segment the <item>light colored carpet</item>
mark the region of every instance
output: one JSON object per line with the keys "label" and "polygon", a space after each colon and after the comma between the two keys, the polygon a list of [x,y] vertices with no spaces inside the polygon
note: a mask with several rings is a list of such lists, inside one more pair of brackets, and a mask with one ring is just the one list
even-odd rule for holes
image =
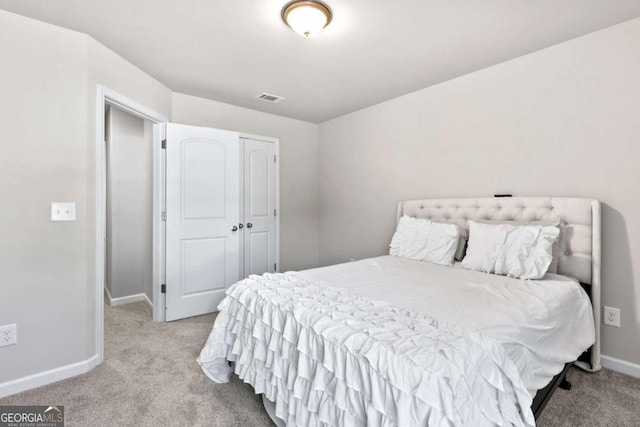
{"label": "light colored carpet", "polygon": [[577,368],[572,368],[568,373],[568,378],[572,385],[571,391],[557,389],[538,421],[538,426],[607,427],[640,427],[640,379],[606,369],[600,371],[596,373],[588,373]]}
{"label": "light colored carpet", "polygon": [[[248,385],[242,383],[236,376],[230,384],[215,384],[204,375],[195,361],[212,327],[214,314],[164,324],[152,323],[150,310],[144,302],[115,307],[105,306],[105,363],[84,375],[9,397],[0,400],[0,405],[21,404],[47,405],[54,404],[65,405],[65,413],[68,426],[166,426],[174,425],[195,426],[272,426],[264,411],[260,399]],[[592,375],[573,368],[568,375],[573,384],[572,391],[557,390],[538,423],[539,426],[640,426],[640,380],[607,370]]]}
{"label": "light colored carpet", "polygon": [[230,384],[216,384],[205,376],[196,361],[213,325],[214,314],[166,323],[152,323],[150,308],[143,302],[113,307],[105,306],[105,362],[87,374],[2,399],[0,405],[15,404],[64,405],[67,426],[261,426],[272,425],[262,406],[261,398],[255,395],[251,387],[241,382],[236,376]]}

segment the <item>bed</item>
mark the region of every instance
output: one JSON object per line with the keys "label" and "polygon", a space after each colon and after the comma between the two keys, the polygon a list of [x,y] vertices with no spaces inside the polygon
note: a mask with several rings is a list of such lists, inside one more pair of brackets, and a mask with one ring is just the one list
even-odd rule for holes
{"label": "bed", "polygon": [[558,221],[561,228],[557,274],[548,273],[542,280],[522,280],[460,268],[459,262],[449,267],[388,255],[311,270],[249,277],[229,289],[211,334],[198,360],[206,376],[217,382],[227,382],[233,371],[263,396],[265,407],[277,425],[312,425],[535,425],[535,418],[562,379],[570,362],[588,371],[600,370],[600,206],[598,200],[577,198],[512,197],[504,198],[432,199],[403,201],[398,204],[397,220],[404,216],[455,224],[467,231],[469,220]]}

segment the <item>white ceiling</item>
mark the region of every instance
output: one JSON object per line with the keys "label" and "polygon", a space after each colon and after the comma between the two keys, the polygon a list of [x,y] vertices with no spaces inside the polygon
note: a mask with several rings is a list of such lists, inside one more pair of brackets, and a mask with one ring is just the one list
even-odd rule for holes
{"label": "white ceiling", "polygon": [[[334,21],[319,37],[304,40],[280,21],[280,11],[286,0],[0,0],[0,8],[89,34],[175,91],[314,122],[319,122],[489,66],[640,16],[640,0],[325,0],[334,11]],[[254,99],[262,91],[286,97],[286,101],[273,105]]]}

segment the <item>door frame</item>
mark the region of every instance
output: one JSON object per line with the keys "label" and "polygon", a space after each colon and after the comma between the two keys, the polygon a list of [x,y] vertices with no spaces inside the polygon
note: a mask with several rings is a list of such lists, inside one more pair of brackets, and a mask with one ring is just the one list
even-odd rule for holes
{"label": "door frame", "polygon": [[[276,272],[281,272],[280,255],[280,219],[281,215],[280,202],[280,164],[281,162],[279,149],[280,143],[278,138],[261,136],[242,132],[239,135],[240,139],[251,139],[275,144],[275,154],[276,158],[275,167],[275,207],[276,211],[275,222],[275,262],[277,267]],[[241,168],[241,187],[244,191],[244,160]],[[241,215],[244,219],[244,203],[241,209]],[[242,158],[244,159],[244,145],[243,143],[242,152]],[[244,242],[242,242],[241,248],[244,252]]]}
{"label": "door frame", "polygon": [[105,276],[106,246],[106,162],[105,129],[105,105],[108,104],[132,115],[153,122],[153,128],[153,244],[152,274],[153,280],[153,315],[154,321],[158,321],[158,315],[162,313],[164,321],[164,311],[161,304],[159,291],[162,278],[164,263],[161,244],[164,237],[164,229],[161,216],[164,201],[162,192],[164,180],[164,152],[157,143],[162,137],[163,126],[159,125],[168,121],[167,117],[111,89],[102,85],[97,85],[96,108],[96,256],[96,281],[95,286],[96,322],[96,351],[98,358],[97,364],[101,364],[104,359],[104,298]]}

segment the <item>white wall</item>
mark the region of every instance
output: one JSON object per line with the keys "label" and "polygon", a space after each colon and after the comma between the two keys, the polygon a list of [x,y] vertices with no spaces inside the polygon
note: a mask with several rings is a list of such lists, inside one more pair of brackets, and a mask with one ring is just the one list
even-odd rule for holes
{"label": "white wall", "polygon": [[145,293],[152,288],[152,212],[153,208],[152,161],[152,146],[148,136],[149,125],[142,119],[126,113],[116,108],[110,108],[109,136],[107,142],[107,243],[106,286],[112,298],[120,298]]}
{"label": "white wall", "polygon": [[[0,191],[5,209],[0,209],[0,270],[2,274],[0,324],[17,323],[18,345],[0,348],[0,383],[90,357],[94,353],[93,331],[94,325],[87,306],[89,298],[88,276],[86,268],[87,230],[85,202],[86,198],[87,66],[86,36],[0,11],[0,51],[3,55],[0,70],[0,118],[2,131],[0,165]],[[49,203],[54,201],[77,202],[77,222],[49,222]]]}
{"label": "white wall", "polygon": [[106,210],[105,215],[105,227],[106,231],[105,236],[105,276],[104,281],[106,290],[110,293],[104,296],[107,298],[107,303],[109,303],[108,299],[111,295],[113,279],[113,265],[112,256],[113,252],[112,211],[111,207],[113,203],[112,200],[112,185],[110,181],[111,155],[112,127],[112,121],[111,106],[107,105],[105,107],[104,131],[105,135],[105,162],[106,160],[105,182],[106,186],[105,191]]}
{"label": "white wall", "polygon": [[[96,261],[95,257],[96,159],[96,84],[100,83],[165,115],[170,116],[171,93],[167,88],[85,35],[5,12],[0,10],[0,51],[3,57],[0,72],[0,120],[3,136],[0,142],[3,154],[0,158],[0,191],[4,205],[12,208],[0,210],[0,270],[3,276],[0,292],[0,325],[18,323],[18,345],[0,348],[0,395],[14,385],[8,382],[91,359],[96,352],[95,319]],[[49,222],[49,203],[53,201],[76,202],[76,222]]]}
{"label": "white wall", "polygon": [[640,277],[635,276],[640,267],[640,200],[637,195],[640,174],[640,18],[622,24],[323,123],[320,127],[320,177],[321,233],[320,258],[323,265],[387,253],[394,227],[396,203],[401,199],[438,197],[491,196],[496,193],[592,197],[603,201],[603,304],[622,309],[622,328],[603,327],[603,354],[640,364]]}
{"label": "white wall", "polygon": [[149,251],[146,256],[149,263],[149,267],[145,269],[143,279],[144,287],[143,291],[150,302],[153,302],[153,212],[153,132],[153,126],[152,122],[148,120],[144,120],[144,136],[145,146],[148,152],[145,161],[148,172],[146,176],[147,184],[146,186],[148,190],[144,202],[147,207],[148,219],[144,225],[145,229],[143,232],[147,241],[145,248]]}
{"label": "white wall", "polygon": [[318,126],[312,123],[296,120],[183,94],[173,93],[172,121],[177,123],[225,129],[279,138],[280,142],[280,230],[281,245],[279,270],[303,269],[317,266],[319,241],[318,170],[317,156],[318,148]]}

